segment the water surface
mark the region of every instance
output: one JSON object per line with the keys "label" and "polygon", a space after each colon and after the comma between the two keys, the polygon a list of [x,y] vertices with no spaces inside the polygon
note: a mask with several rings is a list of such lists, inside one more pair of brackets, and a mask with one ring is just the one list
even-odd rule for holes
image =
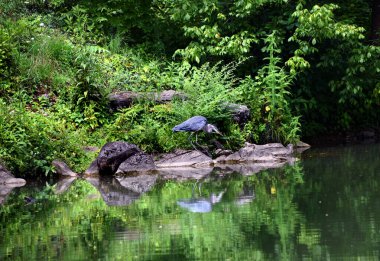
{"label": "water surface", "polygon": [[380,260],[380,205],[379,200],[380,144],[373,144],[308,150],[302,154],[302,159],[291,166],[249,174],[214,172],[196,180],[188,179],[180,181],[166,180],[153,176],[143,180],[135,177],[118,180],[114,179],[70,179],[55,185],[29,186],[13,189],[0,207],[0,260]]}

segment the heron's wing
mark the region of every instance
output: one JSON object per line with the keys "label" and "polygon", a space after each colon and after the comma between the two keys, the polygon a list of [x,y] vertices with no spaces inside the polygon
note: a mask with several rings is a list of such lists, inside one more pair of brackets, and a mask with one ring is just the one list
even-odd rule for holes
{"label": "heron's wing", "polygon": [[205,117],[201,116],[195,116],[191,118],[178,125],[173,128],[173,131],[198,131],[202,129],[207,123],[207,119]]}

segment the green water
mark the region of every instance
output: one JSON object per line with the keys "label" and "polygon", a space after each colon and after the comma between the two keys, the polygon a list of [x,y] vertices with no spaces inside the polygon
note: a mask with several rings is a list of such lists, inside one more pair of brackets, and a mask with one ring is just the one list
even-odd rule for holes
{"label": "green water", "polygon": [[61,185],[29,186],[12,189],[0,207],[0,260],[380,260],[380,254],[380,159],[380,144],[308,150],[302,155],[302,159],[292,166],[266,171],[251,175],[235,173],[213,173],[201,181],[186,180],[181,182],[153,178],[150,190],[143,193],[123,188],[117,180],[73,180],[66,183],[67,191],[60,194],[55,194]]}

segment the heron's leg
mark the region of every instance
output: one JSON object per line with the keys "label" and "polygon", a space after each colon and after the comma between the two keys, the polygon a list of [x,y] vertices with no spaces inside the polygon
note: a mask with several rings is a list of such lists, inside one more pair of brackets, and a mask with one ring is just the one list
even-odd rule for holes
{"label": "heron's leg", "polygon": [[195,144],[200,147],[200,146],[197,141],[197,134],[199,133],[195,132],[195,138],[196,136],[195,140]]}
{"label": "heron's leg", "polygon": [[191,138],[194,133],[193,131],[189,136],[188,139],[193,148],[198,151],[198,150],[194,145],[191,140]]}
{"label": "heron's leg", "polygon": [[[207,149],[207,148],[202,147],[197,141],[197,136],[198,132],[195,132],[196,138],[195,144],[199,147],[198,148],[202,149],[201,150],[197,149],[196,150],[200,152],[205,154],[210,157],[212,156]],[[195,148],[194,145],[193,147]]]}
{"label": "heron's leg", "polygon": [[[206,145],[205,147],[204,147],[197,143],[197,138],[196,141],[196,145],[200,148],[201,148],[202,151],[199,151],[205,154],[210,157],[212,157],[212,156],[209,152]],[[197,133],[196,134],[197,136]]]}
{"label": "heron's leg", "polygon": [[198,132],[196,132],[195,135],[196,135],[196,139],[195,143],[198,147],[202,148],[202,147],[197,141],[197,136]]}

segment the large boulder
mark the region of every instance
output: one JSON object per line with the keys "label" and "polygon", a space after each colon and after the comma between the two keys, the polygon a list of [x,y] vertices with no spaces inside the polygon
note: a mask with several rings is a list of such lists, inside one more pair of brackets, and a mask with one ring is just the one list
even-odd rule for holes
{"label": "large boulder", "polygon": [[120,165],[116,173],[116,174],[120,174],[132,172],[143,172],[155,170],[156,168],[154,161],[152,156],[143,152],[139,152],[124,160]]}
{"label": "large boulder", "polygon": [[104,145],[101,150],[97,158],[97,165],[99,170],[99,174],[104,175],[111,175],[115,174],[121,163],[130,157],[141,151],[136,145],[121,141],[117,141],[115,142],[110,142]]}

